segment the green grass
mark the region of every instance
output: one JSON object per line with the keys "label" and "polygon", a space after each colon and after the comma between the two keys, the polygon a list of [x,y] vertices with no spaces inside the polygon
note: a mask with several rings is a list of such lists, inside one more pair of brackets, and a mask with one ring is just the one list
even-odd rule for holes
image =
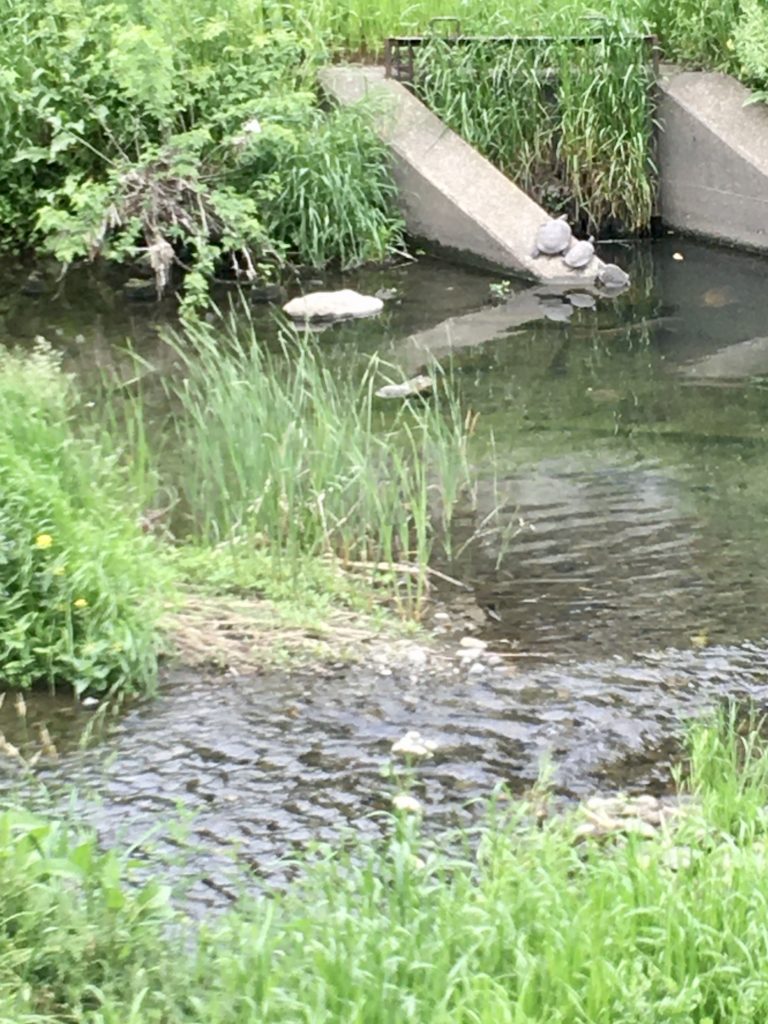
{"label": "green grass", "polygon": [[300,574],[302,559],[330,557],[345,562],[410,563],[420,569],[406,598],[420,603],[436,527],[446,528],[456,501],[472,484],[467,452],[469,430],[450,382],[435,366],[436,386],[432,399],[387,404],[373,394],[393,370],[376,360],[325,360],[313,336],[284,333],[281,351],[272,352],[259,342],[246,316],[229,315],[215,325],[196,323],[171,340],[182,366],[183,383],[172,392],[174,411],[164,431],[169,443],[157,455],[160,484],[178,495],[177,529],[190,542],[203,545],[232,544],[236,552],[258,547]]}
{"label": "green grass", "polygon": [[575,842],[578,814],[535,823],[528,804],[499,805],[477,833],[427,838],[407,814],[385,820],[387,838],[371,846],[359,840],[316,851],[286,892],[243,901],[235,910],[197,926],[172,910],[162,880],[137,885],[128,856],[100,850],[90,834],[11,809],[0,817],[0,1020],[19,1024],[67,1022],[82,1024],[253,1024],[411,1024],[755,1024],[768,1015],[768,814],[768,753],[756,730],[740,734],[733,719],[729,726],[694,730],[687,790],[693,801],[678,825],[651,837]]}
{"label": "green grass", "polygon": [[284,619],[309,631],[341,610],[367,616],[361,628],[378,628],[377,608],[386,601],[406,618],[418,616],[427,593],[429,564],[436,536],[448,534],[449,519],[461,495],[471,501],[470,429],[449,378],[437,369],[433,398],[388,404],[373,393],[395,371],[375,359],[328,364],[314,338],[286,332],[279,352],[263,347],[243,311],[210,325],[194,322],[173,339],[177,364],[163,411],[108,385],[87,410],[82,394],[48,349],[31,355],[0,354],[0,402],[5,416],[0,451],[0,683],[7,687],[60,686],[103,693],[115,686],[128,693],[153,687],[165,610],[184,603],[178,587],[191,588],[196,603],[195,628],[199,633],[201,598],[216,622],[216,594],[281,603]]}
{"label": "green grass", "polygon": [[92,436],[79,435],[74,424],[80,400],[73,382],[62,372],[58,360],[45,348],[27,356],[0,352],[0,404],[4,422],[0,438],[0,683],[25,689],[38,682],[52,687],[64,681],[79,692],[88,689],[103,693],[117,683],[128,692],[150,688],[154,683],[158,650],[157,624],[172,576],[161,560],[157,543],[142,533],[126,472],[120,468],[115,448],[105,447]]}
{"label": "green grass", "polygon": [[417,54],[416,91],[447,123],[553,214],[566,213],[571,221],[591,230],[632,233],[648,228],[653,210],[652,113],[647,46],[636,40],[610,33],[601,43],[587,46],[558,42],[509,46],[479,42],[458,46],[435,40]]}
{"label": "green grass", "polygon": [[140,257],[151,263],[162,288],[172,266],[184,280],[188,297],[199,301],[212,274],[235,276],[247,281],[290,262],[347,267],[385,259],[401,245],[401,220],[395,208],[387,154],[362,106],[330,112],[319,94],[316,72],[326,54],[325,43],[300,13],[285,27],[255,0],[236,0],[223,8],[209,0],[194,0],[182,10],[168,0],[150,4],[139,0],[0,0],[0,248],[47,248],[63,263],[97,255],[132,264]]}

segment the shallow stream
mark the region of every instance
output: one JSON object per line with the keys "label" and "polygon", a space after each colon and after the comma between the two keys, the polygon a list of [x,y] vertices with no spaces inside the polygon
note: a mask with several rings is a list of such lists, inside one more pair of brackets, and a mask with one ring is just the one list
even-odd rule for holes
{"label": "shallow stream", "polygon": [[[494,440],[495,472],[478,464],[477,507],[458,516],[452,545],[457,553],[493,509],[501,507],[502,547],[497,530],[444,563],[472,591],[441,594],[445,607],[433,626],[474,630],[504,656],[500,667],[433,669],[414,661],[413,672],[380,667],[293,676],[211,680],[180,671],[169,674],[156,701],[131,708],[101,742],[79,751],[76,740],[91,713],[42,697],[31,703],[24,723],[8,701],[0,713],[0,727],[13,742],[30,742],[45,721],[61,752],[35,769],[56,802],[74,786],[77,803],[106,836],[136,839],[155,828],[161,849],[179,840],[173,820],[183,807],[210,891],[225,889],[233,842],[244,861],[269,874],[279,858],[314,838],[333,840],[343,823],[375,831],[373,811],[386,805],[381,771],[393,740],[412,727],[437,740],[440,750],[419,773],[430,821],[453,822],[502,781],[519,791],[536,778],[542,758],[551,759],[559,792],[572,796],[599,789],[664,790],[682,720],[730,694],[768,699],[768,541],[768,400],[768,259],[669,238],[650,244],[606,247],[603,255],[628,267],[634,284],[627,294],[584,309],[518,285],[501,305],[488,304],[492,276],[434,261],[353,276],[345,282],[364,291],[395,290],[379,320],[330,327],[321,336],[331,358],[350,349],[379,353],[411,374],[433,356],[451,359],[464,404],[480,413],[479,429]],[[40,334],[64,349],[72,365],[84,372],[120,361],[118,348],[129,336],[144,355],[166,360],[156,329],[173,317],[172,305],[128,302],[109,278],[72,277],[36,296],[22,295],[23,269],[0,270],[0,341],[27,344]],[[266,335],[274,329],[274,313],[265,307],[254,312]]]}

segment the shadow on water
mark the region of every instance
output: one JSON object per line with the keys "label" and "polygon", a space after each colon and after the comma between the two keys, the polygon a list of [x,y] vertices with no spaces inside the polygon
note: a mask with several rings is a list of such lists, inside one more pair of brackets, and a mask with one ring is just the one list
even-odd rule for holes
{"label": "shadow on water", "polygon": [[[329,359],[376,351],[411,372],[431,354],[450,360],[465,406],[480,412],[477,508],[459,513],[444,568],[471,586],[481,633],[495,645],[533,656],[467,675],[466,670],[403,674],[356,668],[340,674],[211,681],[180,672],[170,674],[157,701],[133,707],[108,730],[106,742],[78,751],[76,742],[88,715],[44,698],[31,703],[23,721],[8,700],[0,713],[0,727],[12,741],[33,748],[38,722],[46,722],[59,747],[59,759],[42,758],[35,772],[54,795],[76,787],[79,803],[105,834],[137,836],[170,820],[180,807],[194,814],[193,837],[202,846],[208,879],[224,877],[233,841],[245,861],[269,872],[279,857],[312,839],[333,839],[343,821],[372,832],[378,827],[369,813],[387,804],[381,772],[393,740],[415,726],[438,741],[440,751],[419,773],[431,822],[454,823],[501,781],[519,790],[535,779],[543,758],[553,760],[558,790],[569,796],[616,787],[662,790],[667,784],[680,720],[733,693],[763,703],[768,697],[765,609],[768,604],[768,546],[764,539],[768,497],[768,411],[762,377],[768,374],[766,259],[668,238],[651,245],[605,251],[633,271],[633,288],[618,299],[547,315],[532,291],[517,285],[504,306],[488,306],[489,276],[429,261],[407,268],[362,273],[345,281],[361,290],[396,289],[379,321],[332,326],[321,335]],[[23,297],[15,289],[16,274],[0,306],[3,341],[26,343],[41,334],[64,348],[73,364],[109,365],[127,335],[148,358],[158,356],[157,327],[172,320],[172,305],[131,305],[106,281],[69,280],[57,296]],[[504,546],[497,531],[465,544],[492,511],[509,528]],[[266,337],[275,331],[275,311],[257,311]]]}

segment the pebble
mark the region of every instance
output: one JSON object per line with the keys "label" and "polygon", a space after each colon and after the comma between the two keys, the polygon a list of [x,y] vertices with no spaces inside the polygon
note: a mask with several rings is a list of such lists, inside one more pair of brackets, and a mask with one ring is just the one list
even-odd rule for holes
{"label": "pebble", "polygon": [[463,636],[459,642],[460,646],[463,648],[484,650],[488,647],[487,642],[479,638],[472,636]]}
{"label": "pebble", "polygon": [[483,663],[479,661],[474,661],[471,665],[467,673],[471,676],[478,676],[486,672],[486,667]]}

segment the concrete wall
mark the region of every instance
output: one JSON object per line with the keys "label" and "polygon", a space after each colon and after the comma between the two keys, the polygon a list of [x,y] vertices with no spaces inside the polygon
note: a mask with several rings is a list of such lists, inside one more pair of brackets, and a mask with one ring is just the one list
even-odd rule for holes
{"label": "concrete wall", "polygon": [[593,280],[599,263],[596,257],[584,271],[570,271],[559,257],[532,259],[531,254],[538,228],[549,218],[547,213],[449,128],[400,83],[384,78],[381,68],[350,66],[332,66],[321,71],[321,83],[338,102],[346,105],[374,95],[380,104],[378,130],[390,147],[401,206],[409,234],[471,262],[534,280],[562,285]]}
{"label": "concrete wall", "polygon": [[662,78],[658,116],[661,126],[659,141],[660,199],[662,220],[667,227],[742,246],[768,250],[768,108],[761,104],[744,106],[750,92],[731,77],[717,73],[668,71]]}

